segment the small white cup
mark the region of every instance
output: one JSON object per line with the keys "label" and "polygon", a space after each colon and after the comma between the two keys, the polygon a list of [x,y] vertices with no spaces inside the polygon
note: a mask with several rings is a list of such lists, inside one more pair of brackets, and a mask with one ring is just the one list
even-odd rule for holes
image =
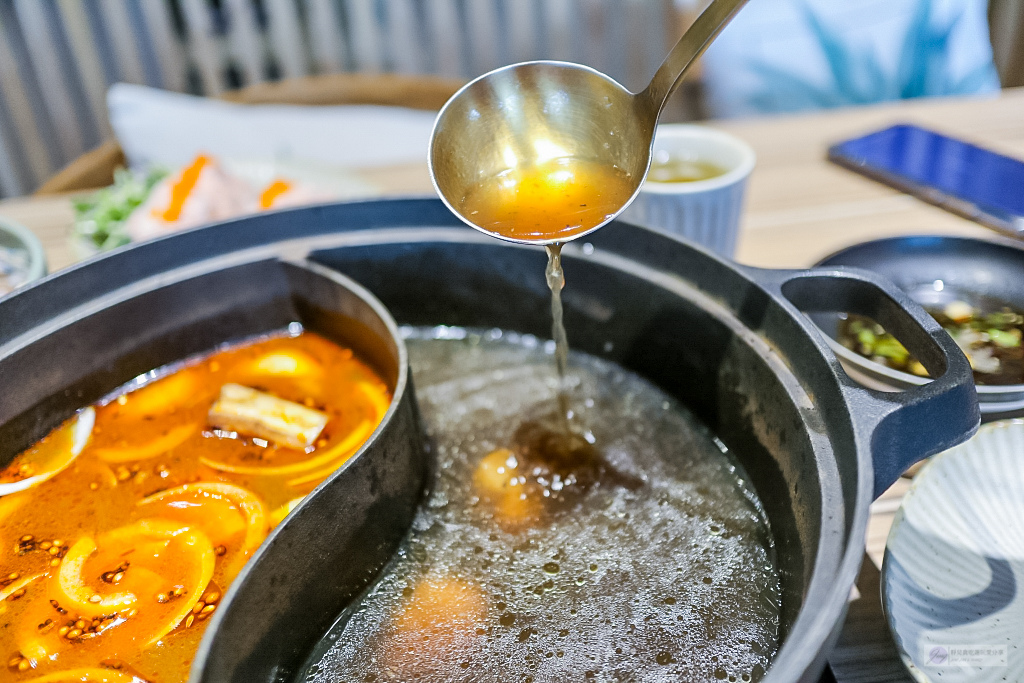
{"label": "small white cup", "polygon": [[670,183],[646,181],[634,202],[623,214],[624,220],[664,231],[696,242],[729,259],[734,255],[739,231],[739,223],[747,180],[755,165],[756,157],[752,148],[740,139],[718,130],[691,124],[667,124],[659,126],[655,136],[654,151],[655,163],[666,157],[705,162],[723,169],[724,174],[703,180]]}

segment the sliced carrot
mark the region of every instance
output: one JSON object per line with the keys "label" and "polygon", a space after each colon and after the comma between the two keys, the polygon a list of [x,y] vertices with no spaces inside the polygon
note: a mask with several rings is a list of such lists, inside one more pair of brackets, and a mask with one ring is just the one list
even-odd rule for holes
{"label": "sliced carrot", "polygon": [[269,377],[290,379],[297,390],[303,392],[305,396],[318,397],[323,391],[323,386],[326,379],[323,365],[310,354],[298,349],[283,348],[271,351],[255,359],[236,366],[235,371],[242,374],[237,378],[242,384],[259,385],[264,378]]}
{"label": "sliced carrot", "polygon": [[133,419],[140,419],[170,412],[194,403],[201,395],[203,384],[196,367],[187,367],[149,383],[142,387],[126,394],[118,400],[119,405],[117,409],[119,414]]}
{"label": "sliced carrot", "polygon": [[171,429],[165,434],[147,443],[138,446],[112,447],[103,447],[94,449],[94,453],[102,460],[109,463],[120,463],[157,457],[180,445],[192,435],[198,433],[198,427],[194,424],[184,424]]}
{"label": "sliced carrot", "polygon": [[292,188],[292,185],[285,180],[277,179],[264,189],[260,197],[260,209],[267,209],[271,208],[276,200],[282,195]]}
{"label": "sliced carrot", "polygon": [[185,595],[179,602],[180,607],[172,614],[149,640],[147,645],[152,645],[166,636],[172,631],[186,618],[205,591],[213,576],[216,557],[211,543],[200,531],[190,529],[188,533],[180,535],[176,540],[193,555],[194,565],[190,574],[186,579],[185,584],[187,588]]}
{"label": "sliced carrot", "polygon": [[156,211],[154,215],[167,222],[173,222],[179,219],[185,202],[193,191],[205,166],[211,161],[204,155],[198,155],[190,166],[184,169],[181,175],[171,188],[171,196],[169,204],[162,212]]}
{"label": "sliced carrot", "polygon": [[263,467],[234,465],[206,458],[200,458],[200,462],[213,469],[234,474],[272,476],[279,476],[306,472],[317,469],[336,460],[345,454],[353,452],[359,448],[377,425],[365,419],[341,442],[315,457],[288,465]]}
{"label": "sliced carrot", "polygon": [[[99,537],[97,542],[87,536],[72,545],[51,585],[54,596],[64,609],[90,617],[119,613],[139,604],[139,595],[155,594],[163,586],[181,585],[186,591],[173,602],[174,608],[147,642],[157,641],[175,628],[201,596],[213,574],[215,555],[211,542],[200,530],[165,519],[145,519],[116,529]],[[95,557],[92,574],[96,564],[113,566],[126,558],[130,558],[130,568],[124,570],[123,591],[107,591],[89,585],[84,578],[87,561]],[[149,610],[158,609],[155,603]]]}
{"label": "sliced carrot", "polygon": [[235,535],[244,530],[239,561],[233,561],[231,569],[225,569],[225,573],[233,574],[253,553],[269,532],[269,524],[265,506],[260,498],[245,488],[232,484],[213,482],[202,482],[186,485],[158,493],[142,500],[138,505],[141,512],[181,522],[202,530],[213,543],[219,545],[228,541]]}
{"label": "sliced carrot", "polygon": [[252,364],[252,370],[259,374],[282,375],[291,376],[317,374],[322,373],[322,366],[313,358],[307,354],[296,349],[283,349],[266,354],[256,359]]}
{"label": "sliced carrot", "polygon": [[128,591],[114,592],[102,596],[85,584],[82,577],[85,562],[97,551],[96,541],[90,537],[83,537],[72,545],[60,566],[56,579],[56,583],[63,598],[62,603],[86,616],[93,617],[100,616],[129,608],[138,601],[136,595]]}

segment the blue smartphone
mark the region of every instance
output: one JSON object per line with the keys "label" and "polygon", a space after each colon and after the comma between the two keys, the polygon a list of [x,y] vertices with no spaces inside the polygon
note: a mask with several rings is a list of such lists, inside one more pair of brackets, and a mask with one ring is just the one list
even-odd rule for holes
{"label": "blue smartphone", "polygon": [[827,158],[838,164],[960,215],[1016,237],[1024,236],[1024,162],[914,125],[901,124],[858,138],[838,143],[830,148]]}

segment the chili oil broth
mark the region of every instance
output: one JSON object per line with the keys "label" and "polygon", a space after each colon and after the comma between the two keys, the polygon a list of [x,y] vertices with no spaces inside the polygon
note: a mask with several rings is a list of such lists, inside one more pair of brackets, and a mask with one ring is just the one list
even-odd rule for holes
{"label": "chili oil broth", "polygon": [[[15,586],[11,579],[46,572],[48,576],[31,583],[22,595],[0,601],[0,651],[8,665],[0,669],[0,680],[27,680],[56,671],[119,661],[127,670],[147,681],[184,681],[208,617],[181,623],[157,644],[141,650],[106,649],[107,634],[63,646],[55,661],[41,661],[35,671],[20,672],[12,665],[22,646],[23,632],[43,622],[41,618],[65,619],[49,603],[54,591],[47,587],[68,547],[83,536],[101,537],[103,533],[140,519],[139,500],[163,491],[198,482],[225,482],[246,488],[261,499],[271,523],[279,521],[294,503],[330,473],[322,470],[317,480],[289,486],[287,477],[231,474],[202,465],[202,457],[231,465],[284,466],[318,456],[341,442],[366,419],[376,428],[390,399],[389,389],[375,372],[346,349],[307,331],[296,336],[278,336],[223,350],[166,374],[158,372],[145,385],[97,406],[92,438],[76,460],[65,470],[36,487],[0,499],[0,578],[0,584]],[[327,412],[330,417],[317,444],[306,451],[259,444],[245,437],[214,433],[206,424],[206,416],[223,383],[236,382]],[[243,556],[242,532],[217,547],[213,579],[202,595],[222,594],[251,551]],[[257,370],[259,359],[282,352],[299,359],[300,375],[278,376]],[[106,460],[144,451],[147,444],[181,430],[189,434],[170,449],[144,458],[111,463]],[[139,594],[137,615],[112,629],[148,630],[146,604],[158,596]],[[23,455],[8,466],[8,472],[18,472]],[[367,400],[368,390],[377,393],[376,401]],[[331,463],[336,469],[344,460]],[[217,514],[204,507],[204,514]]]}
{"label": "chili oil broth", "polygon": [[522,420],[553,412],[560,384],[551,369],[554,343],[502,331],[476,332],[456,328],[406,329],[407,340],[421,412],[436,449],[438,475],[427,503],[415,519],[412,533],[382,579],[357,602],[327,636],[328,650],[314,654],[305,676],[309,683],[404,681],[612,681],[750,681],[762,678],[778,647],[780,591],[774,544],[763,510],[733,457],[686,409],[648,382],[608,362],[580,353],[572,353],[570,373],[577,427],[622,474],[643,482],[635,488],[600,482],[563,510],[529,518],[525,525],[508,525],[506,516],[528,512],[529,506],[501,510],[485,500],[475,482],[481,462],[509,443]]}

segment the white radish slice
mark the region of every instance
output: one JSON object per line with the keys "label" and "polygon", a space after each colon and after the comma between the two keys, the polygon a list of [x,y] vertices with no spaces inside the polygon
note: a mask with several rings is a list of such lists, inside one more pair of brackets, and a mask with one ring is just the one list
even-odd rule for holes
{"label": "white radish slice", "polygon": [[36,473],[16,481],[0,483],[0,497],[26,490],[42,483],[63,471],[74,461],[86,446],[92,433],[95,422],[95,409],[89,406],[78,413],[76,417],[60,426],[32,448],[19,455],[15,460],[14,464],[30,464]]}

